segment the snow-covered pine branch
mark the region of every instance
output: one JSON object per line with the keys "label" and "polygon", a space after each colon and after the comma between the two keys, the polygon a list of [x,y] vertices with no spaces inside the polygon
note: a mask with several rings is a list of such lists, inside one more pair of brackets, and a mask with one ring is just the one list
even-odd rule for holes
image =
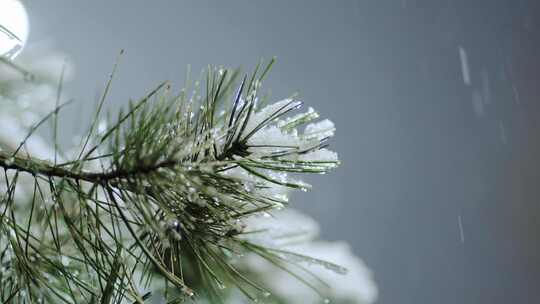
{"label": "snow-covered pine branch", "polygon": [[[269,231],[254,229],[260,220],[279,215],[279,210],[288,207],[288,189],[309,189],[309,185],[299,179],[300,174],[326,172],[339,164],[337,154],[326,148],[328,139],[333,136],[335,128],[329,120],[316,121],[319,116],[312,108],[302,111],[302,102],[293,98],[267,104],[260,96],[261,83],[272,65],[272,61],[265,67],[258,66],[251,75],[242,75],[239,70],[212,68],[207,71],[202,91],[199,81],[175,94],[165,82],[119,113],[117,118],[106,120],[102,112],[113,77],[107,86],[88,132],[76,149],[60,152],[55,129],[52,144],[47,144],[33,132],[50,120],[55,125],[62,116],[59,99],[49,112],[17,109],[12,113],[39,113],[46,119],[32,118],[33,126],[27,126],[24,136],[20,136],[24,126],[4,118],[0,120],[6,127],[16,127],[16,132],[0,133],[0,164],[4,190],[0,199],[0,297],[3,301],[64,303],[99,302],[142,302],[160,297],[171,303],[194,299],[217,302],[239,293],[253,302],[264,296],[266,302],[283,301],[272,284],[266,284],[248,258],[255,256],[309,287],[324,300],[331,294],[328,285],[302,271],[301,262],[315,263],[342,275],[347,271],[337,264],[289,252],[287,248],[260,241],[271,235]],[[8,78],[3,78],[2,108],[22,95],[7,94],[22,83],[35,90],[41,86],[50,90],[51,82],[40,82],[40,77],[27,77],[26,70],[10,63],[1,67]],[[46,93],[47,102],[54,105],[55,94]]]}

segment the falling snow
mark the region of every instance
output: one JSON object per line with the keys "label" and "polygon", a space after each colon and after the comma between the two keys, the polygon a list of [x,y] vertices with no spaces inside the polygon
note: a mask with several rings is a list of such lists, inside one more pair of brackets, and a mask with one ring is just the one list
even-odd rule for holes
{"label": "falling snow", "polygon": [[460,239],[463,244],[465,241],[464,231],[462,222],[462,218],[461,215],[458,215],[457,220],[458,220],[458,224],[460,235]]}
{"label": "falling snow", "polygon": [[475,114],[479,117],[483,117],[485,113],[484,104],[484,102],[481,94],[479,91],[475,90],[472,95],[472,103]]}
{"label": "falling snow", "polygon": [[471,85],[470,69],[469,68],[468,58],[467,54],[465,50],[462,46],[459,46],[459,55],[461,63],[462,73],[464,84],[469,85]]}
{"label": "falling snow", "polygon": [[515,103],[519,105],[520,103],[520,97],[519,92],[515,84],[512,84],[512,90],[514,97],[514,99]]}
{"label": "falling snow", "polygon": [[483,100],[485,104],[490,104],[491,102],[491,93],[489,76],[487,72],[485,71],[484,70],[481,74],[482,84],[482,94]]}
{"label": "falling snow", "polygon": [[499,127],[500,139],[503,144],[507,144],[507,137],[505,125],[504,126],[503,122],[499,122]]}

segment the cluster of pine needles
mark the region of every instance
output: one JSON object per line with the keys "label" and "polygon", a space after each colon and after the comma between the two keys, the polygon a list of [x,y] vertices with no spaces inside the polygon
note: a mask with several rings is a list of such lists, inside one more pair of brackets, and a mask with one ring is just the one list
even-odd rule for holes
{"label": "cluster of pine needles", "polygon": [[[113,119],[102,114],[115,72],[111,74],[86,135],[82,140],[78,152],[68,157],[58,143],[58,119],[65,104],[60,104],[29,130],[28,135],[14,151],[0,151],[0,172],[6,191],[0,195],[0,303],[144,303],[159,294],[169,303],[182,303],[204,298],[213,303],[221,303],[233,288],[253,302],[271,293],[249,273],[256,271],[243,269],[231,261],[247,254],[256,255],[300,280],[317,291],[322,292],[306,270],[295,264],[299,258],[331,266],[337,266],[251,241],[246,235],[265,232],[248,230],[242,220],[264,214],[287,205],[286,199],[270,194],[269,187],[305,189],[308,185],[283,176],[300,173],[323,173],[337,165],[337,160],[314,160],[301,156],[325,148],[326,138],[313,140],[307,145],[277,145],[253,144],[252,138],[272,127],[288,133],[318,117],[311,112],[291,115],[303,105],[293,97],[263,110],[267,100],[260,92],[262,82],[273,64],[273,59],[267,65],[259,64],[253,72],[244,75],[239,69],[209,68],[202,80],[191,82],[188,77],[185,88],[175,95],[166,81],[136,102],[132,102]],[[26,152],[25,143],[44,124],[52,125],[54,159],[39,160]],[[241,171],[250,179],[229,173]]]}

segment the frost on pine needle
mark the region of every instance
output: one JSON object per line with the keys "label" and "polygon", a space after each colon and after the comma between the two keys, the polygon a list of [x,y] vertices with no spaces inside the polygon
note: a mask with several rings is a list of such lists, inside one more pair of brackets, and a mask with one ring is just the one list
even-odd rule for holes
{"label": "frost on pine needle", "polygon": [[333,136],[335,131],[335,127],[333,123],[329,120],[325,119],[319,122],[309,124],[306,126],[305,135],[306,138],[312,138],[320,140],[322,140]]}
{"label": "frost on pine needle", "polygon": [[[69,154],[57,144],[57,120],[63,104],[54,96],[49,96],[55,106],[36,120],[16,145],[9,136],[0,134],[0,142],[9,144],[0,153],[0,165],[5,185],[0,206],[0,254],[2,263],[0,297],[2,301],[72,303],[89,302],[142,303],[148,299],[163,298],[168,302],[199,301],[220,302],[236,292],[251,302],[263,296],[270,302],[276,300],[255,274],[257,270],[232,263],[248,255],[255,255],[310,287],[317,287],[293,267],[303,262],[304,256],[256,241],[252,236],[275,236],[276,231],[266,233],[253,229],[258,220],[279,217],[282,209],[287,210],[289,190],[305,190],[311,187],[299,178],[304,173],[325,173],[339,164],[336,154],[327,149],[327,141],[334,133],[334,125],[328,120],[317,121],[319,114],[310,108],[302,112],[302,102],[290,98],[263,106],[259,94],[262,82],[273,62],[266,67],[258,66],[252,74],[242,76],[240,71],[220,68],[210,68],[201,82],[186,81],[186,87],[176,94],[165,81],[137,101],[131,103],[114,118],[102,114],[115,74],[116,66],[105,88],[87,132]],[[40,149],[30,149],[35,130],[46,125],[53,125],[49,157],[37,157]],[[304,230],[299,228],[295,233],[283,235],[282,245],[305,239]],[[17,192],[22,178],[29,180],[24,203],[19,203]],[[318,258],[310,260],[343,273],[342,267]],[[10,62],[4,63],[11,69],[26,71]],[[11,75],[4,78],[8,84],[16,79]],[[20,78],[27,80],[29,73],[21,72]]]}

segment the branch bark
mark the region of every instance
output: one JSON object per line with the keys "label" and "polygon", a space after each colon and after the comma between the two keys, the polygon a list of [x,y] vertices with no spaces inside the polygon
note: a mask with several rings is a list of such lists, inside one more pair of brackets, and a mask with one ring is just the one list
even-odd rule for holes
{"label": "branch bark", "polygon": [[148,166],[140,166],[130,170],[117,169],[106,172],[94,172],[76,171],[53,165],[46,161],[30,157],[31,158],[24,158],[12,155],[4,152],[0,152],[0,166],[7,170],[10,169],[28,173],[34,175],[40,175],[50,177],[67,178],[94,183],[101,183],[113,180],[125,178],[138,174],[147,174],[162,168],[170,168],[178,165],[178,162],[173,160],[167,160]]}

